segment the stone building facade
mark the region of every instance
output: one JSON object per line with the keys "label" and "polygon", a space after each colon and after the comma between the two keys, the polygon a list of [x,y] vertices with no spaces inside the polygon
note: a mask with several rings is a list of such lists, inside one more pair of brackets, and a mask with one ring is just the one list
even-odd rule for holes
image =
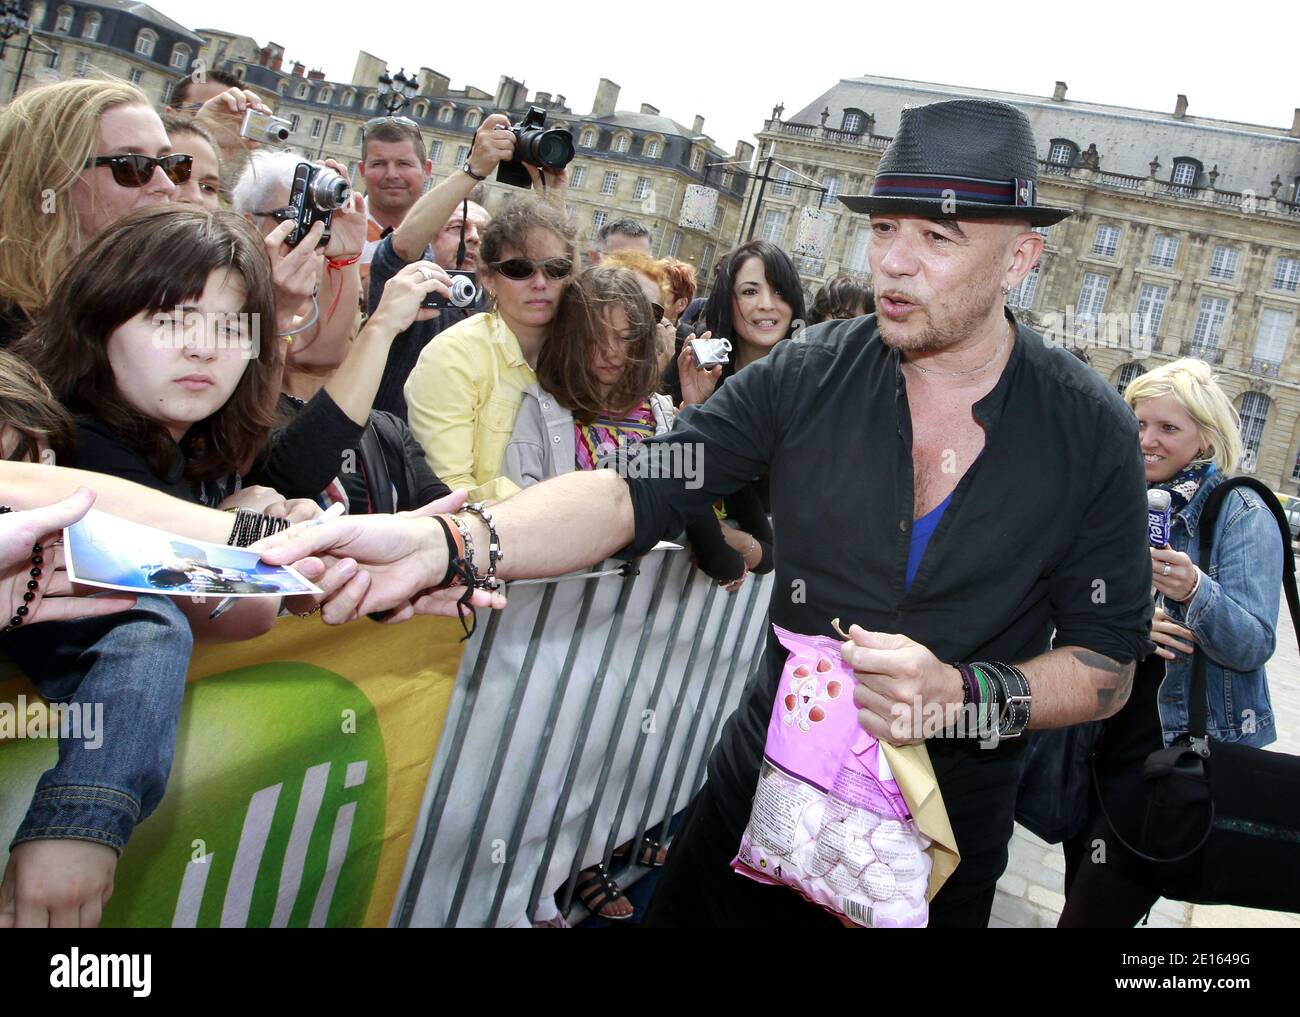
{"label": "stone building facade", "polygon": [[[1026,112],[1039,143],[1039,201],[1076,210],[1074,216],[1044,231],[1047,246],[1034,272],[1007,298],[1015,311],[1054,342],[1086,351],[1090,363],[1121,391],[1134,375],[1183,355],[1210,362],[1238,411],[1248,456],[1241,467],[1285,494],[1300,491],[1300,359],[1296,352],[1296,323],[1300,313],[1300,111],[1288,129],[1192,117],[1183,95],[1167,114],[1068,100],[1064,82],[1049,96],[1031,96],[868,76],[840,81],[788,120],[779,106],[759,133],[759,167],[771,156],[771,178],[756,213],[757,234],[793,249],[798,221],[821,195],[791,186],[806,176],[829,194],[865,192],[904,107],[966,96],[1007,101]],[[835,226],[824,249],[796,258],[809,291],[840,272],[868,277],[869,220],[827,199]]]}

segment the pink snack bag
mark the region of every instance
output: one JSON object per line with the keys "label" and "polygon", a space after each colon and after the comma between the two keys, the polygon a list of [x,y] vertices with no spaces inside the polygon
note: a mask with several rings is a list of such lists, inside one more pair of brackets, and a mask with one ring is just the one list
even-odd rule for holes
{"label": "pink snack bag", "polygon": [[860,726],[853,697],[854,673],[841,657],[841,642],[830,637],[801,635],[773,626],[779,642],[789,651],[774,704],[750,818],[731,868],[760,882],[789,886],[809,900],[861,926],[880,928],[924,927],[928,920],[927,892],[931,873],[930,840],[918,831],[877,739]]}

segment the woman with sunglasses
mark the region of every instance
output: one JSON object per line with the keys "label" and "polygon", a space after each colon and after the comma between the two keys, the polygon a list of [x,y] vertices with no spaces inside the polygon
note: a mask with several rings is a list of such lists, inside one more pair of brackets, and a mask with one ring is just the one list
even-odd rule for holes
{"label": "woman with sunglasses", "polygon": [[518,491],[516,484],[501,476],[502,461],[525,390],[537,381],[535,370],[573,269],[576,235],[562,213],[546,203],[522,197],[511,204],[484,232],[479,254],[480,280],[493,308],[441,332],[424,348],[404,387],[410,427],[426,452],[433,470],[453,489],[471,489],[471,498],[498,500]]}
{"label": "woman with sunglasses", "polygon": [[173,201],[177,186],[190,179],[192,156],[176,153],[159,117],[141,90],[120,81],[76,80],[30,89],[0,111],[0,346],[21,334],[44,306],[71,259],[110,225],[134,209]]}

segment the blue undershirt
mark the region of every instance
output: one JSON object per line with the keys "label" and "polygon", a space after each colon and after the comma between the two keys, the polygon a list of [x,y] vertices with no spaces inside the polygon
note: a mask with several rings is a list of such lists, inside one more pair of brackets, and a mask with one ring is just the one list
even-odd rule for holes
{"label": "blue undershirt", "polygon": [[905,587],[909,590],[929,542],[945,511],[951,502],[953,496],[951,492],[944,500],[928,513],[914,521],[913,525],[905,579]]}

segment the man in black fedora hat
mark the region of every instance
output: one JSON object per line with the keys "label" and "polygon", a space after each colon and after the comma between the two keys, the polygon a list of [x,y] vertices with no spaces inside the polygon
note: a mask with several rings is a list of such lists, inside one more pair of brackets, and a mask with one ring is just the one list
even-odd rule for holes
{"label": "man in black fedora hat", "polygon": [[[854,694],[862,727],[893,744],[925,739],[962,860],[929,906],[932,926],[985,926],[1007,857],[1025,729],[1066,725],[1112,715],[1127,699],[1137,657],[1147,652],[1150,611],[1144,477],[1134,418],[1115,391],[1081,362],[1014,321],[1003,299],[1031,270],[1043,244],[1033,225],[1058,221],[1070,212],[1038,204],[1033,132],[1023,114],[1004,104],[963,99],[907,110],[868,195],[840,199],[872,220],[871,264],[878,314],[816,325],[745,369],[653,443],[694,443],[702,452],[703,478],[674,478],[627,469],[574,473],[536,486],[493,508],[505,579],[561,574],[613,555],[638,555],[765,470],[769,475],[777,563],[769,620],[796,633],[833,635],[832,618],[852,624],[843,652],[859,678]],[[766,654],[710,757],[707,780],[674,842],[647,920],[658,925],[833,926],[837,919],[788,890],[751,881],[729,870],[750,814],[785,652],[770,634]],[[369,585],[324,607],[328,622],[383,608],[445,609],[446,594],[420,594],[444,577],[447,543],[440,525],[421,519],[393,525],[351,520],[328,524],[289,541],[272,562],[345,548],[372,573]],[[996,718],[995,738],[930,730],[928,717],[950,715],[969,702]],[[487,547],[489,531],[476,517],[468,522],[477,546]],[[647,455],[645,442],[623,456]]]}

